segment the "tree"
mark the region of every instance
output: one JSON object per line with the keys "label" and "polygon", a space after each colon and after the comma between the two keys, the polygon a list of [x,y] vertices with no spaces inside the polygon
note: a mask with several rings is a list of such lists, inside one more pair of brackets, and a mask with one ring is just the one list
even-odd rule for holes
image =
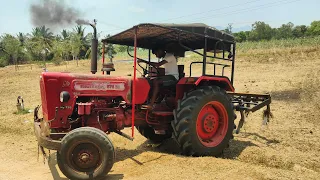
{"label": "tree", "polygon": [[50,54],[50,50],[52,46],[53,41],[55,38],[55,37],[48,27],[47,29],[45,26],[40,26],[42,27],[37,27],[33,29],[31,38],[29,44],[30,49],[38,58],[41,57],[43,58],[44,64],[45,66],[45,60],[47,60],[47,56],[49,52]]}
{"label": "tree", "polygon": [[63,29],[61,32],[61,36],[63,40],[68,40],[70,37],[70,32],[66,31],[68,30]]}
{"label": "tree", "polygon": [[90,37],[90,33],[86,35],[85,35],[84,31],[85,29],[82,25],[78,25],[73,29],[73,33],[77,34],[80,39],[81,44],[80,48],[79,57],[81,58],[85,58],[87,53],[90,48],[90,40],[89,42]]}
{"label": "tree", "polygon": [[28,40],[28,39],[27,35],[24,34],[20,32],[17,35],[17,39],[18,39],[20,43],[19,46],[20,46],[19,50],[18,54],[19,53],[17,61],[24,62],[22,61],[27,61],[28,52],[26,47],[26,43]]}
{"label": "tree", "polygon": [[15,69],[17,70],[17,60],[19,55],[20,43],[18,39],[13,36],[9,34],[5,34],[2,38],[2,45],[4,50],[7,54],[8,62],[7,60],[8,64],[9,64],[11,60],[16,65]]}
{"label": "tree", "polygon": [[307,33],[309,36],[315,36],[320,35],[320,21],[314,21],[310,24],[312,25],[308,28]]}
{"label": "tree", "polygon": [[233,33],[233,34],[235,37],[236,42],[243,42],[247,40],[248,36],[249,33],[243,32],[245,31],[241,31],[237,33]]}
{"label": "tree", "polygon": [[70,38],[70,41],[71,53],[73,57],[73,60],[75,60],[76,58],[77,62],[77,66],[78,66],[78,62],[80,50],[81,46],[82,48],[82,43],[81,38],[79,34],[73,33]]}
{"label": "tree", "polygon": [[[112,60],[114,56],[112,56],[116,54],[116,52],[114,48],[113,44],[109,43],[108,45],[107,43],[106,49],[106,53],[108,57],[111,61],[112,63]],[[110,37],[110,34],[108,34],[105,38],[105,39]]]}
{"label": "tree", "polygon": [[308,29],[307,26],[303,25],[298,26],[294,27],[292,32],[293,36],[297,38],[302,37],[304,37],[305,36]]}
{"label": "tree", "polygon": [[229,22],[228,26],[224,31],[229,34],[232,34],[232,24],[230,23]]}
{"label": "tree", "polygon": [[54,54],[55,60],[57,57],[64,60],[67,60],[70,54],[71,50],[70,40],[57,40],[53,42],[53,47],[52,47]]}
{"label": "tree", "polygon": [[272,29],[269,25],[264,22],[263,22],[257,21],[259,22],[255,22],[252,26],[252,30],[249,36],[249,40],[255,41],[264,40],[270,40],[272,37]]}
{"label": "tree", "polygon": [[285,39],[292,38],[293,36],[293,32],[294,24],[290,22],[286,24],[282,24],[282,26],[281,27],[277,29],[276,34],[276,38],[279,39]]}
{"label": "tree", "polygon": [[114,47],[116,52],[126,52],[127,50],[127,46],[123,45],[115,45]]}

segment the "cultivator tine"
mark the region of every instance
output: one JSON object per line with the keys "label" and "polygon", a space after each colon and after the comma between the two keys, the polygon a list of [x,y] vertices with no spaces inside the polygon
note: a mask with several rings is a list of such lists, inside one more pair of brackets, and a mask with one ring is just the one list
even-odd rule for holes
{"label": "cultivator tine", "polygon": [[240,111],[241,118],[238,125],[236,130],[236,134],[239,134],[240,133],[240,129],[242,128],[245,121],[245,118],[246,116],[243,110]]}
{"label": "cultivator tine", "polygon": [[[39,159],[39,153],[40,155],[39,148],[41,150],[43,157],[43,162],[45,165],[45,160],[48,159],[49,161],[49,159],[43,147],[38,145],[38,161]],[[50,155],[50,152],[49,153]]]}
{"label": "cultivator tine", "polygon": [[270,105],[267,105],[267,109],[265,111],[264,109],[263,116],[263,120],[262,125],[267,125],[269,122],[271,117],[272,118],[273,118],[273,114],[272,114],[270,109]]}

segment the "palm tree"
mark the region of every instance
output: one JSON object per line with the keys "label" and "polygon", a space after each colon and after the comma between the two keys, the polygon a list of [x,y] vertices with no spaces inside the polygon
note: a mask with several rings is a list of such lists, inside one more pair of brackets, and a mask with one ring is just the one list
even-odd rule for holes
{"label": "palm tree", "polygon": [[52,41],[54,38],[54,36],[52,32],[50,32],[50,29],[45,27],[46,26],[40,26],[42,27],[37,27],[33,29],[32,34],[34,39],[35,39],[42,44],[44,49],[47,48],[49,49],[52,45]]}
{"label": "palm tree", "polygon": [[24,46],[26,41],[27,37],[26,35],[20,32],[17,34],[17,38],[18,38],[20,42],[20,46]]}
{"label": "palm tree", "polygon": [[49,53],[51,48],[53,44],[53,41],[55,38],[54,34],[49,30],[51,29],[44,27],[46,26],[40,26],[42,27],[37,27],[32,30],[31,45],[33,50],[37,52],[36,53],[39,57],[42,53],[44,62],[44,64],[47,57],[47,53]]}
{"label": "palm tree", "polygon": [[86,52],[87,52],[89,48],[90,50],[90,44],[88,36],[90,35],[87,34],[86,36],[84,33],[85,28],[81,25],[77,25],[73,30],[73,33],[77,34],[77,35],[80,39],[81,42],[80,51],[79,53],[82,58],[86,56]]}
{"label": "palm tree", "polygon": [[69,39],[70,38],[70,34],[67,30],[63,29],[61,32],[61,36],[63,40]]}
{"label": "palm tree", "polygon": [[19,55],[17,59],[17,63],[19,61],[24,61],[28,59],[27,56],[28,52],[27,47],[27,43],[28,39],[27,35],[20,32],[17,34],[17,38],[19,41],[20,42],[18,50],[19,51]]}

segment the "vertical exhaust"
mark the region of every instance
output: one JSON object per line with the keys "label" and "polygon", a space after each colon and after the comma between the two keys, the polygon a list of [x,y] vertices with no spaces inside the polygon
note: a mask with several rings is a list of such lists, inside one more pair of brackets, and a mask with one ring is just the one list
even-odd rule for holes
{"label": "vertical exhaust", "polygon": [[96,28],[96,20],[94,20],[94,24],[89,24],[93,27],[94,31],[93,36],[91,44],[91,73],[94,74],[97,72],[97,63],[98,47],[97,31]]}

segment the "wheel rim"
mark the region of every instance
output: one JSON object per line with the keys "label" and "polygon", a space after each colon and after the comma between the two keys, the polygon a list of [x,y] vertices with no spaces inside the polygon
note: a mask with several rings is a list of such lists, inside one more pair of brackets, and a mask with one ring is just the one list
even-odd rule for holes
{"label": "wheel rim", "polygon": [[82,172],[93,172],[98,168],[101,166],[101,149],[96,145],[90,142],[79,142],[73,146],[68,153],[68,163],[75,171]]}
{"label": "wheel rim", "polygon": [[204,146],[209,147],[214,147],[220,144],[223,140],[227,132],[228,128],[228,115],[224,105],[217,101],[211,101],[203,106],[198,115],[196,125],[196,129],[198,137],[200,141]]}

